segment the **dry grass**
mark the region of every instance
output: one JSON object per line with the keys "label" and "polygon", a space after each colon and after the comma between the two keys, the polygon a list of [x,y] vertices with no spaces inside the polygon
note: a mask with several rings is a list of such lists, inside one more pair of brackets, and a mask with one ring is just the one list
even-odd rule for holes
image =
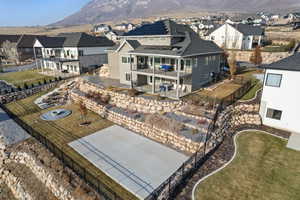
{"label": "dry grass", "polygon": [[230,82],[226,83],[224,83],[219,86],[215,89],[211,91],[207,90],[203,90],[196,93],[202,96],[208,96],[212,98],[223,99],[227,97],[235,92],[242,87],[241,85]]}
{"label": "dry grass", "polygon": [[221,171],[201,183],[196,190],[196,199],[211,200],[239,200],[241,199],[254,200],[258,199],[263,200],[295,200],[300,198],[300,153],[286,148],[286,141],[258,132],[249,132],[239,136],[238,141],[238,152],[237,156],[231,164]]}
{"label": "dry grass", "polygon": [[90,32],[93,26],[90,24],[86,24],[84,25],[73,26],[63,27],[54,28],[46,27],[0,27],[0,34],[25,34],[44,35],[56,35],[60,33],[73,32]]}
{"label": "dry grass", "polygon": [[126,199],[131,200],[135,200],[136,197],[114,181],[100,170],[79,154],[70,147],[68,143],[96,132],[100,130],[108,127],[112,125],[110,121],[100,118],[100,116],[92,112],[88,112],[87,119],[92,123],[88,126],[80,126],[81,119],[81,115],[78,110],[78,106],[74,105],[68,105],[56,107],[57,108],[63,108],[67,109],[72,110],[73,114],[68,117],[54,122],[50,122],[44,121],[40,119],[40,115],[55,108],[44,110],[39,109],[33,102],[37,97],[42,95],[46,92],[15,102],[6,105],[8,109],[9,109],[25,122],[48,139],[58,147],[68,156],[77,162],[81,167],[85,169],[91,174],[101,180],[106,186],[110,188],[120,196]]}

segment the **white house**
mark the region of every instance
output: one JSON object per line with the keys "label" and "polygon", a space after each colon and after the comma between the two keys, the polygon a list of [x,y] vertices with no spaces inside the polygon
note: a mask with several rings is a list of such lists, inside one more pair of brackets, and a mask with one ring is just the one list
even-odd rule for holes
{"label": "white house", "polygon": [[254,48],[259,45],[260,46],[261,46],[264,38],[264,29],[258,26],[254,26],[245,24],[236,24],[234,25],[226,23],[225,24],[211,31],[208,36],[208,40],[214,41],[218,46],[230,49],[250,50]]}
{"label": "white house", "polygon": [[260,113],[264,125],[293,132],[300,133],[300,120],[299,116],[300,110],[300,94],[299,90],[300,82],[300,53],[297,53],[289,57],[274,63],[266,66],[264,66],[265,70],[265,76],[262,96],[261,100]]}
{"label": "white house", "polygon": [[93,32],[97,33],[101,33],[110,31],[111,29],[112,28],[108,25],[104,24],[98,24],[100,25],[95,25],[93,29]]}
{"label": "white house", "polygon": [[42,53],[42,57],[37,60],[42,64],[42,68],[44,68],[59,72],[65,72],[74,74],[78,74],[86,72],[92,67],[100,66],[107,63],[107,55],[106,50],[110,47],[114,46],[114,43],[105,37],[97,37],[89,35],[85,33],[65,33],[67,34],[62,34],[56,37],[51,37],[43,36],[36,39],[34,45],[34,49],[39,49]]}

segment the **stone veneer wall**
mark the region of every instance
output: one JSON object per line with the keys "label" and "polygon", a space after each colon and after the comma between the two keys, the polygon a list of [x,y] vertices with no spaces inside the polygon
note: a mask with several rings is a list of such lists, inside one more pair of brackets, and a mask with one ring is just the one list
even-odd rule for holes
{"label": "stone veneer wall", "polygon": [[74,102],[83,102],[88,109],[102,116],[104,116],[109,120],[117,124],[125,127],[135,132],[154,140],[161,143],[169,145],[186,152],[194,153],[200,149],[204,145],[201,143],[196,143],[191,140],[177,134],[166,131],[158,128],[159,127],[154,127],[149,124],[136,120],[112,111],[108,110],[103,106],[73,91],[71,93],[71,97]]}
{"label": "stone veneer wall", "polygon": [[147,113],[168,112],[172,112],[181,108],[184,104],[182,101],[173,101],[171,100],[161,101],[149,99],[142,97],[130,97],[130,96],[126,94],[122,94],[115,92],[107,90],[89,82],[87,82],[81,79],[79,79],[79,90],[84,91],[82,92],[88,93],[89,91],[94,92],[98,92],[105,95],[109,95],[111,97],[111,101],[110,104],[113,104],[124,109],[127,109],[139,112]]}
{"label": "stone veneer wall", "polygon": [[[269,64],[277,61],[287,57],[291,55],[287,52],[262,52],[263,64]],[[254,51],[234,51],[228,50],[228,52],[231,56],[232,53],[236,53],[236,57],[237,61],[249,62],[251,56],[253,52]]]}

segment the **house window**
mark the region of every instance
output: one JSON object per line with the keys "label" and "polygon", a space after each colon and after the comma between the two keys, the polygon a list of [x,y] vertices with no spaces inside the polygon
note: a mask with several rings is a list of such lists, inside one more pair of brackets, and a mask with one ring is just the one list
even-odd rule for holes
{"label": "house window", "polygon": [[127,57],[122,57],[122,63],[128,63],[128,61]]}
{"label": "house window", "polygon": [[162,58],[162,64],[166,64],[166,58]]}
{"label": "house window", "polygon": [[211,58],[207,56],[206,58],[205,56],[205,65],[209,65],[209,58]]}
{"label": "house window", "polygon": [[83,50],[79,50],[78,53],[79,56],[84,56],[84,54]]}
{"label": "house window", "polygon": [[191,60],[186,60],[185,63],[186,66],[189,67],[191,66]]}
{"label": "house window", "polygon": [[267,76],[266,82],[266,86],[276,87],[280,87],[282,78],[282,75],[280,74],[276,74],[268,73]]}
{"label": "house window", "polygon": [[134,58],[132,57],[128,59],[129,64],[130,63],[134,63]]}
{"label": "house window", "polygon": [[160,58],[156,57],[155,58],[154,60],[155,64],[160,64]]}
{"label": "house window", "polygon": [[126,75],[125,79],[126,77],[126,81],[130,81],[131,80],[131,76],[130,73],[126,73],[125,77]]}
{"label": "house window", "polygon": [[269,118],[279,120],[281,120],[282,115],[282,111],[268,108],[267,111],[266,117]]}

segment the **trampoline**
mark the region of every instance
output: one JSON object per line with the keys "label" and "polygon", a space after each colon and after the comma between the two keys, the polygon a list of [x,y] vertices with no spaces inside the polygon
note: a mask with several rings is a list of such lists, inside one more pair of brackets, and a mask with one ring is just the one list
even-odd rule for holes
{"label": "trampoline", "polygon": [[72,111],[64,109],[55,109],[57,110],[53,110],[43,114],[40,118],[43,120],[48,121],[53,121],[57,120],[62,119],[72,114]]}

